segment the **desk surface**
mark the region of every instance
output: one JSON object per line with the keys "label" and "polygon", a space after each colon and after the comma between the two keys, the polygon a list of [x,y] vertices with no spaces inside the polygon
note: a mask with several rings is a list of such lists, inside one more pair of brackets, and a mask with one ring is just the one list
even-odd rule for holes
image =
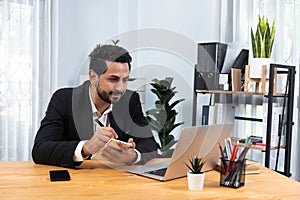
{"label": "desk surface", "polygon": [[223,187],[219,186],[219,173],[216,171],[207,172],[205,178],[205,183],[202,191],[189,191],[187,185],[187,178],[182,178],[166,182],[162,182],[136,175],[108,168],[95,161],[86,161],[83,166],[83,169],[68,169],[71,176],[71,180],[62,182],[50,182],[49,177],[49,170],[60,169],[64,168],[42,165],[37,165],[27,160],[26,162],[0,162],[0,199],[68,199],[72,200],[77,199],[107,199],[111,200],[116,199],[120,200],[127,199],[133,200],[137,199],[141,200],[152,199],[246,199],[300,199],[300,183],[277,173],[262,166],[259,175],[246,175],[245,186],[237,189]]}

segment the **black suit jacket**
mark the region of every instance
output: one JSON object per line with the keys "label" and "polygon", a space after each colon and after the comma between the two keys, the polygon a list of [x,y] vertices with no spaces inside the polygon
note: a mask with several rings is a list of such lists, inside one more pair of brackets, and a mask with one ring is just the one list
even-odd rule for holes
{"label": "black suit jacket", "polygon": [[[93,123],[92,110],[89,97],[89,90],[90,82],[86,81],[80,86],[76,88],[68,88],[60,89],[54,93],[47,108],[46,115],[43,120],[35,138],[34,145],[32,151],[32,156],[35,163],[55,165],[72,168],[80,164],[73,161],[73,154],[79,141],[91,138],[94,132],[93,127]],[[110,125],[115,130],[118,135],[120,140],[127,141],[131,136],[136,144],[136,149],[141,153],[142,157],[141,163],[144,163],[156,156],[158,146],[146,121],[143,114],[138,93],[128,90],[125,93],[121,98],[118,103],[114,103],[112,111],[109,115]]]}

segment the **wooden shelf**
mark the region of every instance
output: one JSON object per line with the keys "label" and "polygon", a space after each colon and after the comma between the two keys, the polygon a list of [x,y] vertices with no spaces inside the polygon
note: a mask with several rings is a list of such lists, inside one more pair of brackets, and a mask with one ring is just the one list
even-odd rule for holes
{"label": "wooden shelf", "polygon": [[[266,152],[266,146],[258,145],[252,145],[251,148],[254,149],[260,150],[264,152],[265,150]],[[236,144],[238,145],[236,146],[243,147],[244,145],[244,143],[240,141],[238,142],[237,143],[238,139],[238,138],[231,137],[232,142]],[[270,150],[274,150],[279,148],[276,146],[270,146]],[[281,145],[280,148],[285,148],[285,145]]]}
{"label": "wooden shelf", "polygon": [[243,94],[258,95],[266,95],[263,93],[252,92],[236,91],[232,91],[216,90],[196,90],[196,93],[213,93],[228,94]]}
{"label": "wooden shelf", "polygon": [[[252,145],[251,148],[254,149],[260,150],[264,152],[265,150],[266,152],[266,146],[256,145]],[[272,146],[271,145],[270,150],[274,150],[279,148],[276,146]],[[244,143],[241,143],[237,146],[244,146]],[[280,148],[285,148],[285,145],[281,145]]]}
{"label": "wooden shelf", "polygon": [[[220,94],[234,94],[249,95],[253,95],[268,96],[267,94],[258,92],[253,92],[237,91],[233,91],[217,90],[196,90],[196,93],[203,93]],[[285,96],[285,94],[279,93],[275,93],[277,94],[273,94],[273,96]]]}

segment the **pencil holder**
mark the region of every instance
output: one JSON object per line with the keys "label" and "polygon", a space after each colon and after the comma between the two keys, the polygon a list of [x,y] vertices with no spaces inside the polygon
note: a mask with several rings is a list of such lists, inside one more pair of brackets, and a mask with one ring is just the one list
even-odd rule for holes
{"label": "pencil holder", "polygon": [[233,188],[238,188],[245,185],[245,165],[245,159],[240,160],[238,161],[234,161],[223,159],[221,159],[220,181],[220,186],[223,186]]}

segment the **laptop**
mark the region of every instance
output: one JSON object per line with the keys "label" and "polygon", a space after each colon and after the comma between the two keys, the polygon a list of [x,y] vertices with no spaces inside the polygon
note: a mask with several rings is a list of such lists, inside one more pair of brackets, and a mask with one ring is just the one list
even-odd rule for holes
{"label": "laptop", "polygon": [[126,168],[122,169],[122,170],[140,175],[162,181],[166,181],[186,176],[188,169],[186,165],[191,157],[195,155],[203,158],[206,162],[202,169],[206,171],[212,170],[216,168],[220,156],[219,141],[222,145],[224,143],[224,139],[230,136],[233,129],[233,123],[228,123],[222,124],[200,126],[186,127],[182,128],[182,130],[172,156],[171,159],[162,159],[163,161],[152,164],[148,164],[144,165]]}

